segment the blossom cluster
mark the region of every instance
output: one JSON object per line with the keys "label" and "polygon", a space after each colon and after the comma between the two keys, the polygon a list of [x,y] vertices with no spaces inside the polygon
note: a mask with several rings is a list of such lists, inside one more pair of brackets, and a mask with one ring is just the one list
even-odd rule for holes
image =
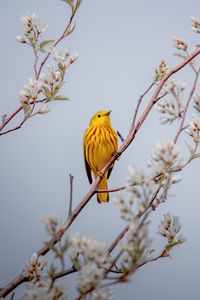
{"label": "blossom cluster", "polygon": [[161,124],[170,123],[170,124],[175,120],[181,117],[181,112],[183,93],[185,89],[186,86],[184,82],[180,81],[175,81],[177,80],[173,79],[168,81],[167,82],[165,86],[166,94],[170,96],[170,98],[168,98],[158,101],[157,106],[157,111],[162,114],[161,119],[160,117],[161,123]]}
{"label": "blossom cluster", "polygon": [[24,272],[25,277],[28,277],[29,279],[32,283],[36,283],[39,282],[39,286],[43,286],[43,278],[46,265],[46,263],[43,256],[38,256],[37,253],[34,253],[29,260],[26,265]]}
{"label": "blossom cluster", "polygon": [[138,214],[142,214],[147,208],[151,199],[152,195],[154,191],[154,184],[153,180],[142,171],[135,167],[131,166],[129,168],[129,176],[127,182],[127,191],[130,192],[128,198],[129,202],[133,202],[135,198],[136,201],[137,199],[136,203],[138,211]]}
{"label": "blossom cluster", "polygon": [[153,175],[156,181],[156,182],[160,182],[161,186],[168,187],[172,184],[179,182],[182,178],[178,175],[176,175],[172,176],[172,173],[181,168],[181,163],[180,165],[181,159],[179,151],[177,147],[173,142],[169,141],[161,143],[160,141],[153,149],[153,150],[149,164],[149,165],[152,169]]}
{"label": "blossom cluster", "polygon": [[[68,98],[64,96],[57,94],[61,87],[63,86],[64,82],[65,73],[68,67],[75,62],[78,57],[78,53],[76,52],[71,55],[68,49],[63,53],[58,46],[55,47],[50,45],[57,44],[52,40],[44,40],[39,43],[39,38],[42,33],[47,29],[47,25],[42,24],[38,17],[35,13],[31,13],[27,12],[25,16],[21,17],[21,22],[23,26],[24,34],[17,37],[18,41],[29,45],[33,48],[36,59],[34,69],[35,67],[35,73],[36,79],[29,79],[28,84],[19,92],[19,96],[24,113],[24,120],[35,114],[44,114],[49,112],[50,108],[46,104],[40,107],[37,112],[34,111],[36,103],[41,102],[49,102],[53,100],[68,100]],[[37,71],[38,51],[45,52],[45,47],[50,46],[52,47],[50,49],[47,57],[52,53],[55,61],[57,62],[55,67],[48,65],[47,67],[47,71],[40,74],[42,67]],[[75,27],[71,22],[67,28],[68,30],[67,35],[73,31]],[[40,96],[44,96],[45,98],[41,100]]]}
{"label": "blossom cluster", "polygon": [[195,143],[198,144],[199,144],[200,140],[200,116],[198,115],[193,115],[192,121],[190,123],[186,131],[186,133],[190,135]]}
{"label": "blossom cluster", "polygon": [[188,46],[184,39],[174,38],[173,39],[175,49],[176,47],[179,51],[180,50],[186,51],[188,47]]}
{"label": "blossom cluster", "polygon": [[47,232],[51,237],[55,237],[57,230],[57,228],[59,224],[59,219],[56,217],[43,217],[42,219],[42,223],[43,223]]}
{"label": "blossom cluster", "polygon": [[200,33],[200,19],[195,17],[192,17],[190,18],[192,22],[192,31],[197,32],[195,33]]}
{"label": "blossom cluster", "polygon": [[94,293],[93,292],[93,296],[94,300],[114,300],[114,297],[112,292],[107,288],[99,288],[101,289],[96,289]]}
{"label": "blossom cluster", "polygon": [[168,213],[164,215],[163,219],[160,224],[157,233],[166,238],[167,238],[168,242],[168,245],[174,245],[183,243],[186,240],[180,232],[180,231],[182,227],[181,223],[178,217],[176,216],[171,216],[170,213]]}
{"label": "blossom cluster", "polygon": [[101,282],[104,277],[105,270],[101,267],[110,261],[110,259],[104,243],[87,238],[83,236],[77,235],[72,235],[67,237],[67,242],[68,246],[67,253],[69,257],[73,263],[79,270],[77,281],[77,288],[81,294],[84,294],[92,288],[97,288]]}
{"label": "blossom cluster", "polygon": [[164,75],[165,76],[169,69],[165,61],[166,60],[161,60],[161,62],[158,69],[155,69],[155,74],[153,79],[153,83],[154,81],[155,83],[163,79]]}
{"label": "blossom cluster", "polygon": [[140,220],[136,219],[134,221],[129,224],[129,229],[126,235],[126,242],[122,244],[122,248],[124,251],[121,260],[121,264],[123,272],[128,276],[134,272],[140,264],[144,263],[148,258],[148,254],[151,247],[151,240],[148,233],[149,223],[147,222],[141,222]]}
{"label": "blossom cluster", "polygon": [[47,26],[46,24],[42,24],[38,17],[35,13],[31,13],[27,12],[26,15],[25,15],[21,17],[21,22],[24,30],[24,34],[22,35],[17,36],[17,40],[22,43],[26,43],[30,44],[34,47],[35,47],[39,37],[47,28]]}
{"label": "blossom cluster", "polygon": [[66,289],[62,286],[60,286],[54,283],[52,287],[50,289],[47,287],[40,287],[34,286],[29,284],[25,292],[25,295],[20,299],[23,300],[68,300],[69,298],[66,292]]}
{"label": "blossom cluster", "polygon": [[42,83],[40,81],[32,79],[29,79],[28,82],[28,84],[24,86],[23,90],[20,91],[19,96],[20,99],[22,103],[28,103],[30,99],[31,100],[35,101],[38,97],[42,90]]}
{"label": "blossom cluster", "polygon": [[197,93],[194,97],[194,107],[198,112],[199,114],[200,112],[200,95],[198,94]]}
{"label": "blossom cluster", "polygon": [[68,65],[74,63],[78,57],[78,52],[76,52],[72,55],[70,57],[70,53],[68,49],[63,53],[59,47],[57,46],[58,47],[53,47],[52,50],[54,58],[57,63],[59,68],[62,70],[62,69],[66,69]]}

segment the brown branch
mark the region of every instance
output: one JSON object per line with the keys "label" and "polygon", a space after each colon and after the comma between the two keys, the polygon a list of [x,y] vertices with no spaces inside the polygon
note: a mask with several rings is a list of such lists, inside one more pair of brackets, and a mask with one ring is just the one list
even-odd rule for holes
{"label": "brown branch", "polygon": [[176,135],[174,139],[174,144],[176,144],[179,137],[182,131],[183,131],[184,125],[185,120],[188,109],[188,107],[189,105],[196,88],[199,75],[200,71],[200,67],[199,69],[196,73],[195,71],[195,78],[193,86],[191,90],[187,101],[184,109],[182,114],[181,121],[179,128]]}
{"label": "brown branch", "polygon": [[69,206],[68,215],[69,217],[72,213],[72,208],[73,194],[73,182],[74,176],[71,174],[69,174],[70,180],[70,199]]}
{"label": "brown branch", "polygon": [[122,187],[112,189],[98,190],[98,189],[94,192],[97,193],[103,193],[108,192],[109,193],[116,192],[126,189],[126,186],[122,186]]}
{"label": "brown branch", "polygon": [[41,63],[37,74],[37,80],[38,80],[42,69],[44,65],[48,59],[51,53],[53,47],[55,47],[66,37],[66,33],[71,25],[72,21],[73,21],[76,11],[77,10],[73,10],[71,15],[67,26],[66,27],[63,33],[62,34],[55,43],[54,43],[49,51]]}
{"label": "brown branch", "polygon": [[151,262],[152,262],[156,261],[162,258],[169,257],[169,254],[165,253],[167,252],[162,251],[162,253],[156,257],[150,259],[146,261],[145,261],[139,265],[137,266],[137,270],[138,269],[147,264]]}
{"label": "brown branch", "polygon": [[140,105],[141,105],[142,100],[146,94],[150,91],[150,89],[154,86],[155,82],[152,82],[145,92],[139,97],[136,108],[134,114],[133,120],[132,122],[131,129],[133,129],[135,125],[136,120]]}
{"label": "brown branch", "polygon": [[37,74],[37,68],[38,56],[37,51],[34,47],[33,51],[34,49],[35,60],[34,64],[33,68],[34,66],[35,78],[38,79],[39,78]]}
{"label": "brown branch", "polygon": [[57,279],[73,273],[78,271],[76,270],[78,269],[75,269],[72,265],[72,267],[62,271],[55,274],[54,273],[53,280],[56,280]]}
{"label": "brown branch", "polygon": [[[14,113],[10,115],[0,127],[0,136],[16,130],[20,129],[24,122],[25,122],[24,120],[17,126],[11,129],[1,132],[1,131],[15,116],[22,110],[22,106],[19,106],[15,111]],[[39,100],[33,101],[32,100],[29,104],[31,105],[35,103],[35,104],[38,103],[43,103],[46,99],[47,98]]]}
{"label": "brown branch", "polygon": [[[152,108],[157,103],[159,94],[161,90],[166,82],[172,75],[180,70],[191,61],[195,57],[200,54],[200,49],[197,49],[186,59],[180,64],[167,73],[162,80],[161,80],[153,94],[149,103],[137,122],[136,126],[133,127],[133,122],[128,135],[121,146],[118,150],[119,157],[129,146],[135,137],[138,131],[146,119]],[[48,245],[55,244],[60,241],[62,237],[66,231],[95,193],[100,182],[102,178],[101,176],[98,176],[94,182],[91,188],[82,200],[72,212],[72,213],[63,224],[55,236],[55,237],[50,240],[49,243],[45,244],[42,248],[37,251],[37,255],[45,255],[50,249]],[[0,291],[0,297],[5,297],[10,292],[20,284],[18,276]],[[110,160],[104,167],[101,172],[102,175],[104,175],[110,166],[114,163],[117,158],[115,155]],[[127,227],[124,229],[125,233],[128,229]],[[10,288],[12,285],[12,289]]]}

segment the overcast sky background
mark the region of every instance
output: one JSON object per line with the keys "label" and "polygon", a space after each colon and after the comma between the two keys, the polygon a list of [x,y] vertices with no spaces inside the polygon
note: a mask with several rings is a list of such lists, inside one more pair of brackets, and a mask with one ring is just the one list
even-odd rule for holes
{"label": "overcast sky background", "polygon": [[[199,17],[200,5],[198,0],[184,1],[152,1],[84,0],[76,18],[77,26],[75,32],[60,45],[64,48],[69,47],[72,52],[76,50],[81,54],[75,64],[70,67],[62,93],[71,99],[67,102],[52,103],[50,114],[34,118],[27,122],[22,129],[0,138],[0,147],[1,151],[0,162],[1,203],[0,216],[0,286],[5,285],[19,273],[30,256],[41,247],[43,241],[47,239],[41,220],[42,216],[58,216],[63,222],[67,215],[69,188],[69,173],[74,174],[74,208],[88,191],[89,186],[84,167],[82,151],[82,137],[91,117],[97,110],[112,109],[111,119],[114,128],[120,131],[123,136],[127,134],[138,97],[151,82],[154,70],[164,57],[172,68],[181,61],[172,55],[175,51],[170,40],[173,36],[184,38],[189,43],[191,51],[199,36],[191,32],[189,16]],[[160,250],[164,245],[163,239],[155,234],[163,214],[168,212],[180,216],[183,226],[182,230],[188,241],[172,251],[172,258],[147,265],[136,273],[129,283],[114,288],[115,299],[137,300],[152,299],[156,300],[179,299],[199,300],[200,288],[199,282],[200,272],[199,251],[200,247],[199,228],[200,223],[199,212],[200,208],[199,193],[199,161],[197,160],[184,171],[184,179],[172,191],[173,196],[152,215],[152,235],[155,239],[155,246]],[[19,105],[18,92],[33,74],[33,54],[29,48],[17,42],[15,37],[22,32],[19,18],[27,11],[36,12],[42,21],[50,26],[43,37],[53,39],[61,34],[66,24],[68,13],[68,7],[64,2],[56,0],[31,1],[19,0],[17,1],[2,1],[0,13],[1,47],[0,63],[1,69],[1,90],[0,115],[9,114]],[[109,182],[109,188],[123,185],[128,175],[128,165],[135,165],[141,168],[146,168],[153,145],[159,140],[163,141],[174,137],[177,126],[160,126],[158,113],[153,111],[141,129],[135,141],[117,162]],[[104,205],[98,205],[94,197],[71,227],[71,232],[78,232],[97,239],[104,240],[109,245],[124,226],[112,201],[113,194],[109,203]],[[178,74],[176,78],[190,83],[194,76],[188,68]],[[182,150],[183,155],[187,153],[183,142],[178,144]],[[185,95],[190,94],[187,89]],[[145,103],[149,100],[147,96]]]}

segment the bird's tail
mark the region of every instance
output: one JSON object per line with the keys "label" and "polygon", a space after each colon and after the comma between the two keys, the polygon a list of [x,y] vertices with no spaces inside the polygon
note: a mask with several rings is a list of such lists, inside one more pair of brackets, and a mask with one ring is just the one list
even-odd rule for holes
{"label": "bird's tail", "polygon": [[[97,199],[98,203],[107,202],[109,201],[109,194],[106,192],[102,192],[104,193],[97,193]],[[107,174],[105,174],[105,175],[102,179],[98,186],[98,190],[107,190]]]}

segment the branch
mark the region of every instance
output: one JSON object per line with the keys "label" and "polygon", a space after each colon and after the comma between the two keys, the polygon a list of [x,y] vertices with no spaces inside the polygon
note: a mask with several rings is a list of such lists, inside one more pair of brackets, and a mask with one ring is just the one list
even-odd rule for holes
{"label": "branch", "polygon": [[182,114],[181,121],[178,132],[177,133],[174,139],[174,143],[175,145],[177,141],[182,131],[183,131],[184,125],[185,120],[188,109],[188,107],[189,105],[196,88],[198,79],[200,72],[200,67],[199,70],[195,72],[195,78],[193,86],[190,92],[189,97],[187,101],[184,109]]}
{"label": "branch", "polygon": [[73,194],[73,182],[74,176],[70,174],[69,173],[70,181],[70,199],[69,208],[68,215],[69,217],[72,213],[72,208]]}
{"label": "branch", "polygon": [[[134,127],[132,125],[126,138],[118,150],[118,155],[121,156],[123,152],[127,149],[135,137],[138,131],[146,119],[152,108],[157,103],[159,94],[164,85],[169,78],[175,73],[179,71],[198,55],[200,54],[200,49],[197,49],[186,59],[180,64],[167,73],[158,85],[152,96],[150,101]],[[82,200],[72,212],[72,213],[63,224],[56,234],[54,238],[53,238],[46,244],[42,248],[37,251],[37,255],[45,255],[50,249],[48,245],[55,244],[59,242],[64,234],[79,214],[87,204],[92,197],[95,193],[102,178],[101,176],[98,176],[92,185],[91,189],[89,191]],[[4,297],[13,290],[21,283],[18,277],[23,275],[19,275],[0,291],[0,297]],[[102,175],[104,175],[110,166],[114,163],[117,158],[115,155],[110,160],[104,167],[101,172]],[[128,228],[126,227],[123,231],[127,232]],[[10,288],[12,285],[12,289]]]}
{"label": "branch", "polygon": [[155,83],[156,82],[152,82],[145,92],[139,97],[137,105],[135,111],[132,123],[131,128],[134,128],[136,120],[136,119],[140,105],[141,105],[142,100],[144,97],[154,85]]}
{"label": "branch", "polygon": [[[0,135],[0,136],[12,131],[16,130],[20,128],[21,128],[21,127],[25,121],[24,120],[20,123],[21,124],[13,128],[6,131],[2,132],[1,131],[17,114],[22,110],[22,106],[19,106],[14,113],[9,116],[5,121],[5,123],[4,121],[0,127]],[[44,99],[32,101],[30,103],[31,105],[35,103],[42,103],[46,101],[46,98]]]}
{"label": "branch", "polygon": [[[34,65],[34,69],[36,80],[38,80],[41,72],[44,65],[48,59],[51,53],[53,47],[57,46],[60,41],[64,39],[66,37],[66,33],[71,25],[72,22],[74,18],[76,11],[77,10],[73,11],[70,17],[68,24],[65,29],[61,36],[58,39],[53,45],[50,49],[41,63],[39,68],[38,73],[36,67],[38,59],[37,53],[38,52],[34,51],[35,59]],[[14,128],[10,130],[4,131],[6,132],[1,133],[2,129],[16,116],[22,109],[22,106],[20,106],[0,125],[0,135],[2,135],[18,129],[20,129],[23,124],[22,123]],[[29,104],[33,104],[33,101],[32,103]]]}

